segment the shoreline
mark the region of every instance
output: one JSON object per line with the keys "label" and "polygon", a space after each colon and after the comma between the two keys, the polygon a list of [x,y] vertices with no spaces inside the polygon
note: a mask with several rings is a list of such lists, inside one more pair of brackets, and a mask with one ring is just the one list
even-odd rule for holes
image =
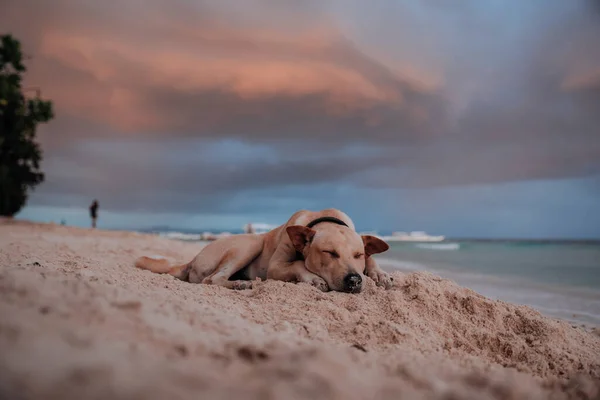
{"label": "shoreline", "polygon": [[[600,328],[600,312],[593,313],[580,309],[581,305],[594,304],[588,309],[595,310],[600,310],[600,291],[594,290],[588,287],[564,286],[547,283],[542,283],[511,276],[502,276],[487,274],[483,272],[461,271],[454,271],[447,269],[434,268],[412,262],[383,257],[379,259],[381,265],[387,272],[398,271],[408,272],[426,271],[443,277],[463,286],[468,287],[489,298],[529,306],[552,318],[556,318],[592,330]],[[549,308],[543,304],[549,296],[560,296],[567,304],[569,299],[577,301],[577,309],[570,310],[562,308]]]}
{"label": "shoreline", "polygon": [[402,398],[563,399],[577,398],[592,399],[600,394],[600,337],[568,323],[548,318],[529,307],[491,299],[428,272],[405,273],[394,271],[395,287],[388,292],[368,282],[362,294],[322,293],[308,285],[266,281],[247,291],[235,291],[213,286],[192,284],[134,268],[132,262],[139,255],[159,254],[178,261],[196,256],[199,245],[131,232],[94,230],[32,223],[0,221],[0,397],[25,399],[48,398],[176,398],[265,398]]}

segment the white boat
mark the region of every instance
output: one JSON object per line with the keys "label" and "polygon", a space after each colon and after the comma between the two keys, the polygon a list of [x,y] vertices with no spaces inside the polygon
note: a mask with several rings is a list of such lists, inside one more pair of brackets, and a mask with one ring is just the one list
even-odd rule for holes
{"label": "white boat", "polygon": [[445,236],[441,235],[437,236],[432,236],[427,234],[423,231],[413,231],[409,233],[403,232],[393,232],[391,236],[384,236],[383,240],[387,241],[414,242],[440,242],[444,240]]}

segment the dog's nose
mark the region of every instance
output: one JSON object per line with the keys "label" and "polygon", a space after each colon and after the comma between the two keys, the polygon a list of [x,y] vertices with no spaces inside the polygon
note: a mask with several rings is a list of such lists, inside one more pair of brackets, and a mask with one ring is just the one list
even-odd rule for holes
{"label": "dog's nose", "polygon": [[362,287],[362,279],[360,275],[356,273],[351,273],[347,275],[346,275],[344,279],[344,286],[346,291],[352,293],[359,293]]}

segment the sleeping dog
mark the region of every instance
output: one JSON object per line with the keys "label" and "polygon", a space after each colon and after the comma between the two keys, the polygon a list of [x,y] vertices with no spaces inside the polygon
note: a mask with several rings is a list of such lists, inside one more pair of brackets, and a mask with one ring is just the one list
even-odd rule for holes
{"label": "sleeping dog", "polygon": [[233,289],[250,289],[256,278],[308,283],[324,291],[330,290],[353,293],[360,293],[365,275],[374,280],[378,286],[391,287],[391,278],[377,264],[372,255],[386,251],[389,247],[387,243],[374,236],[358,234],[351,219],[344,213],[334,208],[315,212],[303,210],[297,212],[284,224],[266,233],[260,234],[242,234],[221,238],[206,245],[193,260],[183,265],[170,266],[167,260],[142,257],[136,260],[135,267],[158,273],[167,273],[179,279],[193,283],[215,284]]}

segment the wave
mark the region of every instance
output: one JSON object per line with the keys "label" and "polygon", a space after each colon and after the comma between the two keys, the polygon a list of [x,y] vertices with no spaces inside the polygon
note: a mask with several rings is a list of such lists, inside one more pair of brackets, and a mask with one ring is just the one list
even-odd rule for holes
{"label": "wave", "polygon": [[421,249],[434,250],[459,250],[460,248],[460,244],[458,243],[440,243],[436,244],[426,243],[418,243],[414,245],[414,246]]}
{"label": "wave", "polygon": [[162,237],[174,240],[187,241],[211,241],[220,238],[232,235],[235,233],[227,232],[214,233],[210,232],[204,232],[200,234],[196,233],[187,233],[172,231],[167,232],[158,232],[158,235]]}
{"label": "wave", "polygon": [[202,234],[194,234],[178,232],[160,232],[158,235],[165,238],[177,240],[188,241],[197,241],[202,240],[203,236]]}

